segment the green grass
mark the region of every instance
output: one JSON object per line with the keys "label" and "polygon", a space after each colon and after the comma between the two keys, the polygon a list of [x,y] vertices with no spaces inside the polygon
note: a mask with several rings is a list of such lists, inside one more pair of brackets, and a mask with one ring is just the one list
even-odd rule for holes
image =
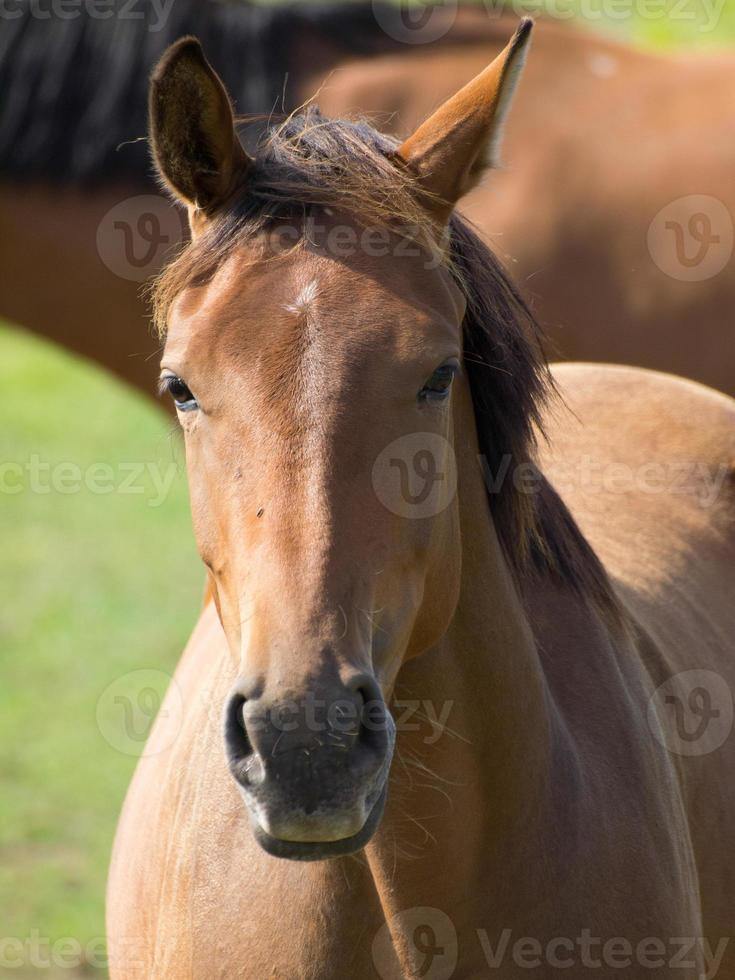
{"label": "green grass", "polygon": [[[0,389],[2,396],[0,467],[9,462],[25,467],[35,454],[43,464],[73,463],[83,475],[97,462],[116,468],[125,463],[155,463],[163,475],[172,464],[178,471],[165,503],[150,507],[157,494],[149,478],[142,481],[143,493],[34,492],[27,469],[21,472],[22,493],[0,493],[0,890],[0,944],[8,937],[74,938],[84,946],[102,935],[104,885],[114,826],[136,758],[118,749],[133,750],[141,743],[125,734],[121,693],[133,707],[153,688],[159,694],[175,664],[197,614],[203,580],[192,541],[180,443],[168,419],[148,403],[98,371],[22,333],[0,328]],[[607,22],[587,21],[587,27],[603,27],[631,40],[657,47],[735,42],[735,4],[728,0],[714,32],[701,30],[707,21],[702,0],[689,0],[684,12],[700,10],[699,20],[645,18],[645,0],[638,0],[639,16]],[[104,976],[101,969],[46,969],[28,964],[20,969],[0,968],[0,978]],[[135,736],[144,733],[148,701],[140,701]],[[15,486],[18,476],[0,469],[0,485]],[[586,9],[598,9],[603,0],[589,1]]]}
{"label": "green grass", "polygon": [[570,0],[578,10],[609,11],[609,18],[588,20],[588,26],[593,29],[600,28],[617,34],[624,39],[645,47],[686,49],[728,46],[735,42],[735,6],[731,0]]}
{"label": "green grass", "polygon": [[[139,668],[172,671],[196,616],[204,581],[192,541],[180,442],[164,414],[97,370],[24,334],[4,329],[0,330],[0,386],[3,418],[0,434],[0,596],[0,785],[0,909],[4,910],[0,937],[28,938],[34,930],[53,941],[72,936],[84,945],[103,934],[103,899],[106,870],[116,817],[136,759],[116,748],[135,750],[138,743],[125,738],[123,709],[110,692],[100,703],[101,731],[96,718],[99,698],[110,684]],[[175,476],[169,495],[159,507],[151,477],[138,480],[142,493],[122,493],[118,468],[122,464],[150,464]],[[89,470],[95,464],[108,464],[117,487],[111,493],[73,492],[75,472],[97,475],[97,488],[104,487],[105,472]],[[162,688],[165,674],[135,675],[129,683]],[[0,976],[56,975],[28,968],[0,970]],[[38,472],[33,486],[27,466],[34,455],[51,469]],[[50,476],[63,477],[65,463],[67,482],[51,486]],[[74,976],[67,968],[57,975]],[[139,713],[139,731],[146,718]]]}
{"label": "green grass", "polygon": [[[735,2],[731,0],[469,0],[493,12],[504,6],[520,15],[545,12],[564,20],[576,19],[591,31],[598,31],[644,47],[692,49],[731,45],[735,39]],[[413,0],[420,4],[423,0]]]}

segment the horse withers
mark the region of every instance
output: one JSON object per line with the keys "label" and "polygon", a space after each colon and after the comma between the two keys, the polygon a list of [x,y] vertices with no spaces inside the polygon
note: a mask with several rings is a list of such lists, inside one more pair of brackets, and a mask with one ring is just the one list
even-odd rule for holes
{"label": "horse withers", "polygon": [[[732,739],[735,403],[693,383],[635,369],[572,364],[548,373],[530,313],[493,256],[452,210],[492,162],[527,50],[532,24],[524,22],[503,54],[400,144],[363,125],[323,119],[313,108],[274,126],[253,157],[237,141],[229,99],[194,39],[183,39],[167,53],[152,79],[151,134],[160,175],[187,209],[194,241],[157,284],[156,311],[165,339],[160,383],[172,395],[184,434],[195,532],[214,600],[204,609],[129,792],[117,835],[108,889],[109,943],[113,978],[411,978],[426,975],[429,939],[443,977],[526,977],[531,957],[545,976],[563,967],[568,976],[732,976],[733,743]],[[543,429],[552,441],[537,457],[533,444]],[[574,412],[555,403],[556,386]]]}

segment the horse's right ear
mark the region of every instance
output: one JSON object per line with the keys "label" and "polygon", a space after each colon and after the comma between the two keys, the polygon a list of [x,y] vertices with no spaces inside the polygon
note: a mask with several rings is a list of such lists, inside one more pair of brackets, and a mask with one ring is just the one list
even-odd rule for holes
{"label": "horse's right ear", "polygon": [[155,164],[163,181],[176,197],[188,205],[192,230],[217,211],[243,181],[252,162],[241,146],[235,128],[231,103],[223,84],[206,59],[198,39],[186,36],[174,44],[163,55],[152,74],[149,97],[149,135]]}
{"label": "horse's right ear", "polygon": [[504,122],[525,62],[534,21],[524,17],[510,42],[486,69],[440,106],[398,149],[396,157],[412,171],[429,194],[426,203],[430,212],[443,224],[448,220],[455,204],[479,181],[485,170],[496,165]]}

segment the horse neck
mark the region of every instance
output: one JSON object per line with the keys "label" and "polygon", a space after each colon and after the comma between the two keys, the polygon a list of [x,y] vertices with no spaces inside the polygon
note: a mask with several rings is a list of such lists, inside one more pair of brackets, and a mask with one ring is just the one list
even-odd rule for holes
{"label": "horse neck", "polygon": [[[480,470],[473,415],[467,392],[460,396],[455,426],[463,552],[460,601],[450,630],[437,648],[403,666],[397,684],[399,734],[386,816],[381,832],[366,853],[386,914],[414,905],[428,905],[432,887],[439,907],[460,906],[470,920],[488,909],[488,885],[498,895],[517,894],[518,875],[527,874],[534,833],[541,839],[551,798],[550,762],[554,749],[546,685],[533,633],[491,520]],[[421,718],[433,712],[447,722],[443,732],[424,724],[417,732],[411,710],[419,702]]]}

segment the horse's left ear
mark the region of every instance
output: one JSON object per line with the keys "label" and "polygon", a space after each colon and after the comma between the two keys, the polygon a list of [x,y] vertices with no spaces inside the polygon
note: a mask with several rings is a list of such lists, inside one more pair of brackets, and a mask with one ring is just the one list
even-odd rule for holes
{"label": "horse's left ear", "polygon": [[430,207],[442,221],[447,221],[456,202],[477,183],[485,170],[496,164],[504,121],[522,70],[529,45],[533,24],[531,18],[524,18],[510,43],[487,68],[435,111],[400,147],[397,155],[419,178],[421,183],[430,194]]}
{"label": "horse's left ear", "polygon": [[155,163],[160,176],[174,195],[188,206],[193,231],[215,213],[244,181],[252,162],[242,147],[236,132],[231,104],[223,83],[207,61],[197,38],[187,37],[178,41],[166,51],[153,72],[149,96],[149,133]]}

